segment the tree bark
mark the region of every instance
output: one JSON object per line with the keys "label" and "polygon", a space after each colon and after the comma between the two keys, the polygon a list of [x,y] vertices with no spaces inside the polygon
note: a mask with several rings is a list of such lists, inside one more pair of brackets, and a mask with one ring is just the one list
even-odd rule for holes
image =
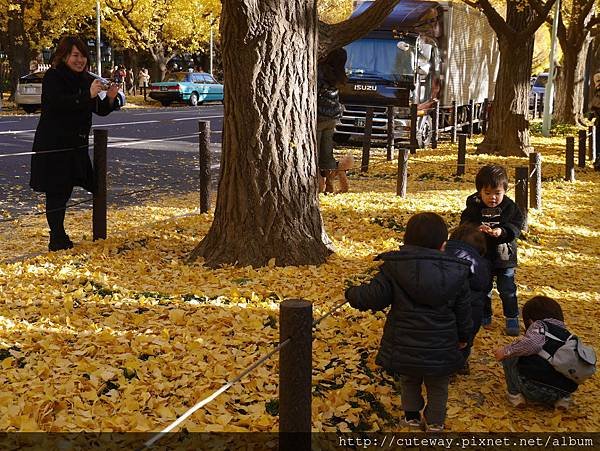
{"label": "tree bark", "polygon": [[6,51],[11,69],[11,74],[9,90],[10,92],[10,100],[14,100],[15,91],[20,77],[29,73],[29,64],[34,54],[30,46],[29,38],[26,33],[24,21],[25,14],[25,10],[32,5],[28,2],[19,2],[19,8],[9,9],[8,16],[7,29],[2,40],[2,44]]}
{"label": "tree bark", "polygon": [[[220,26],[225,89],[223,138],[219,188],[214,217],[210,230],[189,257],[189,262],[203,256],[205,266],[216,267],[225,264],[263,266],[273,261],[277,266],[322,264],[333,250],[324,228],[318,201],[316,134],[316,66],[318,50],[318,28],[316,0],[223,0]],[[363,35],[381,22],[374,20],[363,31]],[[378,0],[372,7],[379,8],[391,2]]]}
{"label": "tree bark", "polygon": [[585,60],[590,42],[589,36],[592,17],[594,0],[573,0],[569,16],[570,20],[567,28],[564,23],[562,13],[559,19],[558,37],[563,54],[562,66],[557,78],[556,95],[556,101],[553,118],[557,123],[576,124],[579,120],[583,112],[583,98],[585,70]]}
{"label": "tree bark", "polygon": [[500,54],[500,60],[491,115],[488,130],[482,142],[478,147],[478,151],[484,153],[494,153],[506,156],[526,156],[532,150],[530,146],[528,113],[529,105],[530,80],[535,30],[531,33],[522,33],[526,29],[530,29],[536,18],[536,14],[529,5],[524,6],[513,0],[508,0],[507,5],[507,15],[506,24],[511,29],[498,34]]}

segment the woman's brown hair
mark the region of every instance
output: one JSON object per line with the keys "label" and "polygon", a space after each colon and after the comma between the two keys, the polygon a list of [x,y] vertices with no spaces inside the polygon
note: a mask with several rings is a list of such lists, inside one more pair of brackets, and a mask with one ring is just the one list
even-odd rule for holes
{"label": "woman's brown hair", "polygon": [[82,55],[86,57],[87,61],[85,70],[87,71],[89,68],[90,60],[90,56],[89,51],[86,45],[80,38],[73,36],[66,36],[61,38],[54,54],[52,57],[51,63],[53,67],[57,67],[60,63],[64,63],[68,57],[71,52],[73,47],[76,47]]}

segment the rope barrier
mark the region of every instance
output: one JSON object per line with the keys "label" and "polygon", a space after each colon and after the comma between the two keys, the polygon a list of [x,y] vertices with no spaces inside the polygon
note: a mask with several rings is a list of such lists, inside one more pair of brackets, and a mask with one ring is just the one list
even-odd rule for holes
{"label": "rope barrier", "polygon": [[68,209],[81,204],[93,201],[93,196],[92,198],[88,198],[68,205],[64,208],[58,208],[47,211],[46,210],[39,212],[28,213],[17,216],[16,217],[0,219],[0,223],[14,222],[24,217],[43,215],[43,214],[56,212]]}
{"label": "rope barrier", "polygon": [[[176,420],[160,432],[155,435],[143,445],[147,448],[150,447],[164,435],[171,431],[179,425],[195,412],[210,402],[229,389],[234,384],[239,381],[245,376],[258,367],[293,340],[293,337],[289,337],[275,348],[256,362],[244,370],[235,378],[227,383],[207,397],[197,403],[183,414]],[[327,313],[312,323],[312,327],[316,327],[318,324],[344,306],[349,301],[344,301],[336,306]]]}
{"label": "rope barrier", "polygon": [[14,153],[4,154],[0,154],[0,158],[15,157],[15,156],[38,155],[42,155],[54,153],[58,153],[72,151],[79,149],[85,148],[89,148],[89,143],[88,145],[84,145],[67,148],[39,151],[34,151]]}

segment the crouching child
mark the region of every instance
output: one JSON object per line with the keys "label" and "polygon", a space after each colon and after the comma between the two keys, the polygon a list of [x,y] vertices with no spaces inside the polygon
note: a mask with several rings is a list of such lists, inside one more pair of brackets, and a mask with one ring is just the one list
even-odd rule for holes
{"label": "crouching child", "polygon": [[[376,363],[400,380],[402,405],[405,425],[430,431],[440,431],[444,429],[449,380],[450,376],[464,365],[464,359],[460,349],[466,346],[472,330],[472,323],[469,296],[469,281],[470,263],[443,253],[448,234],[447,226],[442,218],[434,213],[420,213],[411,217],[407,224],[404,239],[404,245],[397,251],[386,252],[375,258],[383,262],[376,276],[368,283],[346,289],[346,297],[352,306],[363,311],[367,310],[380,311],[391,305],[385,324]],[[423,383],[427,392],[427,406],[422,395]]]}
{"label": "crouching child", "polygon": [[556,301],[544,296],[536,296],[528,301],[522,308],[523,321],[527,329],[525,335],[512,344],[496,349],[494,357],[503,364],[508,393],[508,401],[515,407],[525,406],[526,400],[539,402],[560,409],[568,409],[571,402],[571,394],[576,391],[580,383],[595,372],[596,357],[593,349],[580,343],[578,338],[574,337],[575,342],[563,349],[563,345],[573,337],[565,327],[562,309]]}

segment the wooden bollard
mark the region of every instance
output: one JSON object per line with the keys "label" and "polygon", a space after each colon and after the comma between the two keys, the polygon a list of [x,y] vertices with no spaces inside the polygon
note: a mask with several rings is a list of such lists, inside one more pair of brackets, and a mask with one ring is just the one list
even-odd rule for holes
{"label": "wooden bollard", "polygon": [[415,154],[418,146],[417,139],[418,112],[417,108],[417,104],[412,103],[410,107],[410,153]]}
{"label": "wooden bollard", "polygon": [[468,103],[467,118],[468,125],[467,129],[468,137],[472,138],[473,134],[474,120],[474,102],[471,98]]}
{"label": "wooden bollard", "polygon": [[481,124],[481,133],[485,135],[487,132],[488,116],[489,102],[488,98],[485,98],[483,102],[481,118],[482,123]]}
{"label": "wooden bollard", "polygon": [[210,174],[211,164],[210,141],[210,121],[199,121],[199,162],[200,206],[200,213],[207,213],[210,208],[210,186],[211,178]]}
{"label": "wooden bollard", "polygon": [[288,299],[280,303],[280,344],[291,337],[291,341],[279,351],[279,451],[311,451],[311,410],[312,388],[312,327],[313,319],[311,302],[300,299]]}
{"label": "wooden bollard", "polygon": [[366,112],[366,119],[364,131],[363,142],[362,154],[361,167],[361,172],[368,172],[370,156],[371,140],[373,120],[373,115],[374,111],[373,107],[367,107]]}
{"label": "wooden bollard", "polygon": [[529,154],[529,173],[531,174],[529,186],[529,191],[530,207],[537,210],[542,210],[542,173],[541,154],[538,152],[533,152]]}
{"label": "wooden bollard", "polygon": [[586,152],[587,134],[587,130],[578,130],[578,168],[585,168],[586,164]]}
{"label": "wooden bollard", "polygon": [[458,134],[458,147],[457,168],[456,175],[461,176],[465,174],[466,156],[466,145],[467,135],[463,134]]}
{"label": "wooden bollard", "polygon": [[456,142],[457,134],[458,112],[458,108],[457,104],[455,100],[452,101],[451,120],[452,127],[451,132],[451,143],[455,143]]}
{"label": "wooden bollard", "polygon": [[394,146],[395,138],[394,130],[395,112],[395,108],[392,106],[388,106],[387,111],[387,161],[391,161],[393,157]]}
{"label": "wooden bollard", "polygon": [[515,201],[517,205],[521,211],[523,215],[523,230],[527,231],[528,227],[527,223],[528,209],[528,175],[529,177],[528,167],[517,167],[515,170]]}
{"label": "wooden bollard", "polygon": [[538,93],[534,93],[533,99],[534,97],[533,110],[533,118],[534,120],[537,116],[538,110]]}
{"label": "wooden bollard", "polygon": [[94,129],[94,141],[93,164],[95,183],[95,191],[93,195],[92,230],[93,241],[107,238],[107,152],[108,130],[104,129]]}
{"label": "wooden bollard", "polygon": [[397,195],[403,198],[407,197],[406,196],[407,188],[407,174],[409,154],[409,149],[400,149],[398,156],[398,163],[397,186]]}
{"label": "wooden bollard", "polygon": [[565,167],[565,180],[571,182],[575,181],[574,155],[575,150],[575,142],[574,137],[571,136],[566,138],[566,144]]}
{"label": "wooden bollard", "polygon": [[434,102],[433,112],[432,125],[432,129],[431,148],[436,150],[438,140],[440,111],[440,105],[439,100],[435,99]]}
{"label": "wooden bollard", "polygon": [[598,150],[597,148],[598,144],[596,141],[596,126],[589,126],[588,129],[588,135],[589,139],[588,144],[588,159],[592,161],[594,161],[596,157]]}

